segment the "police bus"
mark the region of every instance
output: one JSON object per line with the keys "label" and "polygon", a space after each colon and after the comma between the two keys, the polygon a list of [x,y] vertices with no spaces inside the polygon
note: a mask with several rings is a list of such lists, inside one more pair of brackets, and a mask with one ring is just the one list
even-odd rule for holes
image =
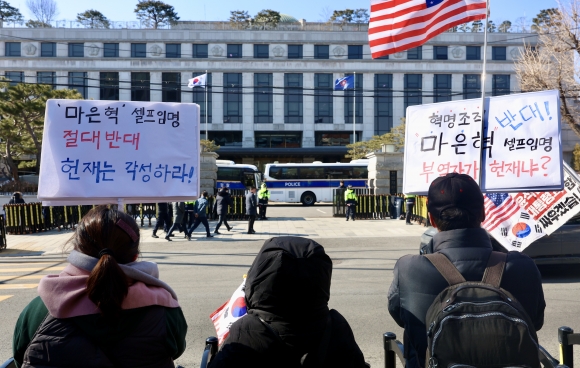
{"label": "police bus", "polygon": [[234,161],[224,160],[217,160],[216,162],[218,170],[217,173],[217,189],[228,187],[232,193],[241,194],[253,187],[259,188],[261,181],[261,175],[256,166],[245,164],[235,164]]}
{"label": "police bus", "polygon": [[270,194],[270,201],[296,203],[300,202],[304,205],[313,205],[317,202],[333,202],[333,190],[339,187],[340,181],[344,180],[346,186],[351,185],[356,188],[363,188],[367,187],[368,171],[368,160],[355,160],[348,163],[325,163],[319,162],[300,164],[266,164],[263,180],[267,183]]}

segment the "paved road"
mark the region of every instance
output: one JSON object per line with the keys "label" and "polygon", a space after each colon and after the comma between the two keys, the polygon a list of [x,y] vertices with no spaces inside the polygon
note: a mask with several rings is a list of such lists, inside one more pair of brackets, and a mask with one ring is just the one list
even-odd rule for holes
{"label": "paved road", "polygon": [[[162,279],[174,287],[180,298],[189,327],[187,339],[188,348],[178,362],[186,367],[194,367],[198,365],[205,338],[215,334],[208,315],[230,297],[234,289],[240,284],[242,275],[246,272],[263,242],[255,239],[219,241],[200,239],[194,242],[176,241],[171,243],[163,242],[147,242],[142,245],[143,259],[159,262]],[[402,337],[402,331],[388,315],[386,295],[392,278],[392,269],[397,259],[406,254],[416,254],[419,236],[408,236],[400,237],[391,235],[383,237],[322,238],[318,240],[326,249],[334,263],[330,306],[340,311],[350,323],[367,360],[375,367],[381,366],[383,357],[381,339],[382,332],[393,331]],[[19,313],[36,294],[35,286],[40,275],[57,272],[64,265],[62,257],[54,256],[20,257],[0,259],[0,280],[6,280],[0,287],[0,360],[11,355],[12,330]],[[580,331],[580,323],[578,303],[580,299],[580,271],[576,268],[556,268],[542,268],[547,303],[546,324],[539,334],[541,343],[553,353],[557,353],[556,329],[562,325],[568,325]],[[312,219],[312,212],[325,211],[330,207],[273,206],[270,216],[284,216],[289,219],[302,217],[315,224],[319,222],[329,223],[327,218]],[[342,219],[336,219],[335,227],[344,227]],[[364,221],[356,222],[363,227]]]}

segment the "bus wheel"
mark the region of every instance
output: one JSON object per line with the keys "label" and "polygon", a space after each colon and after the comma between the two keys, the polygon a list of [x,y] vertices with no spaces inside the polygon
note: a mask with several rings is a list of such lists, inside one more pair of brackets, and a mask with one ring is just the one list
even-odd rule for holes
{"label": "bus wheel", "polygon": [[304,206],[311,206],[315,204],[316,202],[316,197],[314,193],[310,192],[304,192],[301,197],[301,201]]}

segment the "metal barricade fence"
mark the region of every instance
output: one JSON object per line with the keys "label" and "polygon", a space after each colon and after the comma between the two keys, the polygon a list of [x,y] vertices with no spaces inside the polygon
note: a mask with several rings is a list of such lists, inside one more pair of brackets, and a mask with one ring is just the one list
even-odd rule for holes
{"label": "metal barricade fence", "polygon": [[[355,219],[386,219],[391,217],[394,213],[394,198],[403,198],[404,194],[388,195],[375,195],[371,189],[353,189],[357,195],[358,199],[358,204],[356,208],[356,212]],[[338,188],[333,191],[333,217],[344,217],[346,209],[344,195],[346,189]],[[413,211],[412,220],[422,224],[427,224],[427,216],[426,197],[418,196]]]}

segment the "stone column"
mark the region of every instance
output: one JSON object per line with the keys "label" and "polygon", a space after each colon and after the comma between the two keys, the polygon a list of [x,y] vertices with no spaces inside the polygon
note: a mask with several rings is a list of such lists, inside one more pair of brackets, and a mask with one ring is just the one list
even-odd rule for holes
{"label": "stone column", "polygon": [[242,97],[243,105],[242,107],[243,111],[243,144],[243,148],[254,148],[254,101],[253,88],[247,88],[249,87],[253,87],[253,83],[254,73],[242,73],[242,79],[243,93]]}
{"label": "stone column", "polygon": [[[315,142],[314,138],[315,136],[314,109],[314,73],[303,73],[303,86],[304,90],[303,95],[303,147],[315,147]],[[305,49],[308,45],[304,45]]]}
{"label": "stone column", "polygon": [[274,85],[273,94],[273,124],[284,124],[284,94],[283,96],[284,88],[284,73],[273,73],[273,87]]}
{"label": "stone column", "polygon": [[119,72],[119,100],[122,101],[131,101],[131,73],[129,72]]}
{"label": "stone column", "polygon": [[223,72],[212,72],[212,91],[214,92],[212,95],[212,124],[223,124],[223,88],[221,87],[223,83]]}
{"label": "stone column", "polygon": [[404,165],[403,162],[403,153],[372,152],[366,156],[369,160],[368,171],[369,169],[369,186],[375,190],[375,194],[380,195],[386,195],[391,194],[390,176],[392,170],[397,172],[397,186],[393,192],[398,193],[402,193],[403,172]]}
{"label": "stone column", "polygon": [[100,98],[100,73],[98,72],[87,72],[88,83],[88,92],[87,97],[88,99],[99,100]]}
{"label": "stone column", "polygon": [[56,88],[57,90],[68,89],[68,72],[64,71],[57,71],[56,74],[56,84],[57,84]]}
{"label": "stone column", "polygon": [[[454,93],[458,93],[463,92],[463,74],[452,74],[452,92]],[[462,100],[464,95],[460,94],[458,95],[454,95],[452,99],[455,100]]]}
{"label": "stone column", "polygon": [[160,72],[151,72],[150,75],[150,86],[151,84],[150,100],[153,102],[158,102],[162,101],[162,94],[161,90],[162,86],[162,73]]}
{"label": "stone column", "polygon": [[404,86],[404,74],[400,73],[394,73],[393,76],[393,127],[400,125],[401,121],[401,118],[405,117],[404,100],[404,92],[403,94]]}
{"label": "stone column", "polygon": [[[333,124],[338,124],[345,125],[345,113],[344,104],[345,96],[344,98],[345,92],[343,91],[333,91]],[[334,73],[333,75],[332,82],[339,78],[343,77],[343,73]],[[352,124],[350,124],[344,128],[349,130],[348,131],[352,132]]]}
{"label": "stone column", "polygon": [[375,132],[374,125],[374,100],[373,93],[371,92],[374,88],[374,74],[370,73],[363,74],[363,87],[365,92],[363,92],[363,127],[362,140],[369,140],[373,136]]}
{"label": "stone column", "polygon": [[200,170],[200,194],[205,190],[211,195],[215,194],[216,183],[217,177],[217,166],[216,161],[219,156],[216,152],[202,152],[201,154],[200,161],[201,165]]}
{"label": "stone column", "polygon": [[424,104],[429,104],[434,102],[434,98],[432,97],[434,93],[434,74],[423,74],[422,79],[422,89],[423,93],[422,102]]}
{"label": "stone column", "polygon": [[[192,89],[188,87],[188,80],[192,78],[192,73],[190,72],[181,72],[181,102],[184,103],[192,103],[193,99],[192,94]],[[183,51],[183,44],[182,46],[182,53]],[[202,88],[200,87],[195,87],[198,88]],[[190,51],[190,53],[188,55],[192,53]]]}

